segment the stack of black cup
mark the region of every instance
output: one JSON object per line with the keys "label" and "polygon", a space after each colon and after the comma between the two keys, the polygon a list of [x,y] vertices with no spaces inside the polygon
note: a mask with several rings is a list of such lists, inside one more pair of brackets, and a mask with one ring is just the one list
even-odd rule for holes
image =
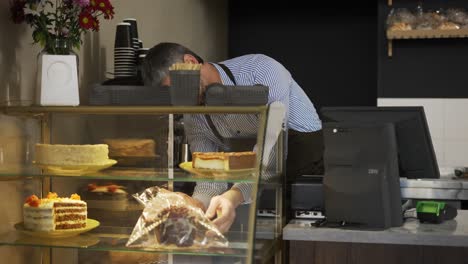
{"label": "stack of black cup", "polygon": [[138,33],[137,20],[133,18],[125,18],[122,23],[117,24],[115,40],[114,61],[114,72],[115,78],[123,77],[140,76],[139,66],[141,61],[140,56],[147,53],[148,49],[143,49],[143,43],[138,37]]}
{"label": "stack of black cup", "polygon": [[[138,33],[137,20],[134,18],[127,18],[122,21],[131,25],[130,30],[130,34],[132,45],[136,53],[136,51],[140,48],[139,41]],[[137,54],[135,53],[135,61],[137,58]]]}
{"label": "stack of black cup", "polygon": [[142,77],[141,73],[141,69],[142,65],[147,53],[148,53],[149,49],[150,48],[139,48],[137,51],[137,75],[140,80]]}
{"label": "stack of black cup", "polygon": [[135,76],[136,72],[135,50],[133,46],[131,35],[131,24],[126,22],[117,24],[115,39],[114,58],[114,74],[116,78],[123,77]]}

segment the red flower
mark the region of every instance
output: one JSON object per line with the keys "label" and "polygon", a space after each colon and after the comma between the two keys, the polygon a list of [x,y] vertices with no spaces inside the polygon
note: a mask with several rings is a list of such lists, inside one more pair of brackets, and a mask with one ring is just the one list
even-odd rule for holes
{"label": "red flower", "polygon": [[95,17],[92,22],[93,25],[92,28],[93,31],[99,31],[99,22]]}
{"label": "red flower", "polygon": [[79,18],[79,23],[81,28],[86,29],[91,29],[94,27],[94,23],[95,19],[89,12],[84,11],[80,13]]}
{"label": "red flower", "polygon": [[14,23],[18,24],[22,23],[25,19],[25,14],[24,10],[26,3],[26,1],[22,0],[14,0],[10,2],[10,7],[11,17]]}
{"label": "red flower", "polygon": [[111,4],[109,0],[90,0],[89,5],[92,10],[95,11],[99,10],[100,11],[104,14],[104,18],[107,19],[113,18],[114,14],[114,8]]}
{"label": "red flower", "polygon": [[90,0],[89,5],[89,6],[93,11],[97,10],[97,0]]}
{"label": "red flower", "polygon": [[107,19],[111,19],[113,18],[115,13],[114,14],[114,10],[113,6],[109,6],[111,7],[109,8],[104,11],[103,10],[104,16],[104,18]]}

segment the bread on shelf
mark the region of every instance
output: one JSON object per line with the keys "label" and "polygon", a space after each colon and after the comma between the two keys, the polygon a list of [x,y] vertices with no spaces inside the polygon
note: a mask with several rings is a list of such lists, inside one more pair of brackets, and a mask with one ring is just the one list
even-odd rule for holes
{"label": "bread on shelf", "polygon": [[412,26],[408,23],[402,22],[397,22],[390,26],[389,29],[391,31],[407,31],[412,30]]}

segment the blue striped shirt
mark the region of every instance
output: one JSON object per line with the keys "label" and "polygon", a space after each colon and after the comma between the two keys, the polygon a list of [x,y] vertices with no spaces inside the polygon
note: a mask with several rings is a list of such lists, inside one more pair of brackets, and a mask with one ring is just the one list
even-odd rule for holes
{"label": "blue striped shirt", "polygon": [[[221,62],[231,70],[237,85],[246,86],[261,84],[269,87],[269,94],[268,103],[279,101],[284,104],[287,110],[287,128],[302,132],[312,132],[322,129],[321,122],[314,106],[300,86],[296,83],[287,69],[277,61],[267,56],[259,54],[242,56]],[[185,115],[184,119],[187,136],[193,152],[198,151],[202,152],[219,151],[225,147],[211,130],[203,115]],[[257,135],[258,125],[257,115],[224,114],[212,115],[212,120],[221,136],[226,138],[239,137],[251,137]],[[228,187],[227,183],[211,183],[203,182],[196,185],[193,197],[201,201],[207,206],[212,197],[223,193]],[[238,188],[242,193],[246,202],[250,202],[251,192],[251,185],[239,183],[233,186]],[[213,64],[219,73],[223,85],[234,85],[226,73],[217,64]]]}

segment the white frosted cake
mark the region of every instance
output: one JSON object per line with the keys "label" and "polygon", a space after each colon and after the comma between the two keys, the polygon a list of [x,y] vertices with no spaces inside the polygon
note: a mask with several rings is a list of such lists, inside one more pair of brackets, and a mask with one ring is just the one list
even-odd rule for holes
{"label": "white frosted cake", "polygon": [[86,227],[87,213],[87,203],[81,200],[79,195],[74,194],[69,198],[59,198],[56,193],[49,193],[46,198],[40,199],[34,195],[29,196],[23,206],[23,215],[24,225],[26,229],[34,231],[48,231],[63,230],[78,229]]}
{"label": "white frosted cake", "polygon": [[254,168],[256,161],[256,153],[251,151],[247,152],[193,152],[192,157],[193,162],[192,164],[193,168],[220,170],[228,171],[233,170]]}
{"label": "white frosted cake", "polygon": [[108,145],[104,144],[86,145],[71,145],[49,144],[36,144],[36,157],[35,162],[40,164],[57,165],[95,165],[104,164],[109,161],[108,153],[109,155]]}

